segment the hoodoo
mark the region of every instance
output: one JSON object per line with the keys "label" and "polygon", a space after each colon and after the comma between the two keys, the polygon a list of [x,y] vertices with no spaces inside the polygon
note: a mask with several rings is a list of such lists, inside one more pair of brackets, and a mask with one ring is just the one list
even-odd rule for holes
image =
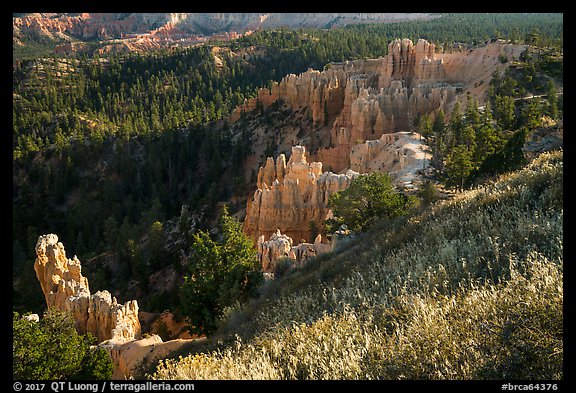
{"label": "hoodoo", "polygon": [[75,319],[77,331],[81,334],[91,333],[100,342],[107,340],[117,343],[121,343],[140,338],[141,328],[138,316],[138,305],[136,300],[129,301],[124,304],[118,304],[116,299],[106,290],[90,294],[87,277],[82,276],[80,262],[75,256],[71,259],[67,258],[63,244],[58,241],[58,236],[53,234],[39,236],[36,248],[37,257],[34,267],[38,279],[45,297],[48,308],[53,307],[65,311],[70,311]]}
{"label": "hoodoo", "polygon": [[[257,190],[247,204],[244,231],[256,241],[262,234],[267,239],[278,230],[298,242],[302,239],[312,242],[309,224],[312,220],[319,228],[328,214],[327,202],[330,194],[348,187],[355,173],[382,171],[394,175],[397,184],[410,188],[418,182],[419,175],[428,169],[430,156],[426,157],[426,147],[418,134],[412,132],[414,120],[424,113],[434,115],[440,111],[449,116],[455,103],[470,94],[481,103],[494,71],[507,67],[499,61],[503,57],[518,58],[524,47],[496,41],[470,51],[438,52],[435,45],[423,39],[418,40],[415,46],[410,39],[396,39],[389,44],[387,55],[376,59],[367,59],[331,64],[322,72],[310,69],[299,75],[290,74],[268,88],[259,90],[257,97],[247,101],[235,110],[229,119],[234,122],[244,112],[254,110],[258,103],[266,107],[280,100],[295,111],[305,107],[315,128],[301,132],[297,139],[306,140],[313,132],[318,144],[311,146],[308,153],[315,162],[308,163],[305,156],[306,148],[302,146],[293,147],[288,165],[283,153],[276,158],[268,157],[265,165],[258,171]],[[329,168],[331,172],[322,172],[322,167]]]}
{"label": "hoodoo", "polygon": [[261,234],[268,238],[279,229],[284,234],[294,239],[312,240],[309,225],[311,221],[318,224],[322,223],[326,217],[329,210],[327,206],[329,196],[336,192],[347,188],[358,173],[351,171],[345,174],[336,174],[332,172],[322,172],[322,163],[316,162],[307,163],[306,150],[304,146],[294,146],[292,150],[292,154],[287,164],[283,153],[274,162],[273,158],[268,158],[265,166],[259,170],[257,188],[252,199],[248,200],[244,225],[244,232],[256,241]]}
{"label": "hoodoo", "polygon": [[258,95],[236,108],[230,118],[231,122],[237,120],[243,112],[252,111],[259,103],[266,107],[280,100],[293,109],[306,108],[314,124],[318,125],[319,138],[322,142],[317,151],[309,151],[312,157],[334,172],[340,172],[350,167],[349,151],[359,141],[376,140],[385,134],[412,130],[414,119],[423,114],[434,114],[441,110],[449,116],[456,101],[465,99],[469,92],[481,104],[494,71],[507,67],[499,60],[503,57],[511,59],[518,58],[525,47],[496,41],[470,51],[438,52],[435,45],[423,39],[418,40],[415,46],[410,39],[396,39],[389,44],[387,55],[376,59],[365,59],[331,64],[323,72],[311,69],[299,75],[291,74],[269,88],[260,89]]}

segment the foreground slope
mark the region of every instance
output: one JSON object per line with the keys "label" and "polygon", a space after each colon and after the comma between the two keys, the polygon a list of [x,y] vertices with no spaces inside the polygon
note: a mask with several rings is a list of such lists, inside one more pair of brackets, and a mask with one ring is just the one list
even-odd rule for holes
{"label": "foreground slope", "polygon": [[259,300],[231,314],[219,334],[239,334],[231,346],[162,362],[153,377],[160,379],[549,379],[563,379],[563,153],[544,153],[522,170],[502,176],[498,181],[458,195],[454,199],[440,203],[401,222],[383,223],[362,236],[348,249],[338,254],[326,254],[279,280],[272,282]]}

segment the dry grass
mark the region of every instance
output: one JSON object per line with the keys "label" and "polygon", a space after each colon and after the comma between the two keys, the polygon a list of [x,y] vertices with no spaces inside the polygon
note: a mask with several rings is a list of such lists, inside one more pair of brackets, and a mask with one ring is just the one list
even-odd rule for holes
{"label": "dry grass", "polygon": [[160,379],[561,379],[563,362],[563,285],[563,219],[562,152],[542,155],[523,170],[503,176],[496,182],[459,195],[453,200],[440,203],[400,224],[385,223],[366,234],[347,251],[312,261],[313,271],[308,267],[285,276],[271,294],[229,316],[227,330],[246,333],[229,346],[162,362],[152,377]]}

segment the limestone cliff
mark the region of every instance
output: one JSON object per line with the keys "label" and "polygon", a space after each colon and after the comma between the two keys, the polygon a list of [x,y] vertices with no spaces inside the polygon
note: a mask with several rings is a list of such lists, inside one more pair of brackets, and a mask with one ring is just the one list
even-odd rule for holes
{"label": "limestone cliff", "polygon": [[138,305],[136,300],[129,301],[124,304],[118,304],[115,298],[107,291],[99,291],[91,295],[86,277],[82,276],[80,262],[75,256],[71,259],[67,258],[64,247],[55,234],[48,234],[39,237],[36,247],[37,258],[34,265],[35,271],[45,297],[48,308],[54,307],[60,310],[70,311],[75,319],[77,331],[81,334],[91,333],[100,342],[107,340],[114,342],[126,342],[140,337],[141,327],[138,318]]}
{"label": "limestone cliff", "polygon": [[292,150],[292,154],[287,164],[284,153],[280,155],[275,162],[272,158],[268,158],[265,166],[260,168],[258,173],[257,188],[252,199],[248,200],[243,229],[245,233],[256,241],[261,234],[268,238],[278,230],[294,239],[309,239],[312,234],[308,224],[312,221],[320,227],[329,212],[327,205],[329,196],[336,192],[347,188],[357,173],[350,171],[345,174],[337,174],[330,172],[322,172],[322,163],[316,162],[307,163],[306,150],[304,146],[294,146]]}

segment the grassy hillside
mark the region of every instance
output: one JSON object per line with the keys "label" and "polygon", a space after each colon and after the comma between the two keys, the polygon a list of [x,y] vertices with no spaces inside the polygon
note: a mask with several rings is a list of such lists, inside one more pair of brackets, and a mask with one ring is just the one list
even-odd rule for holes
{"label": "grassy hillside", "polygon": [[504,175],[496,181],[459,195],[399,221],[381,224],[363,235],[348,249],[338,254],[326,254],[264,287],[261,297],[240,310],[231,312],[219,332],[221,338],[237,334],[230,344],[209,350],[197,348],[193,354],[160,363],[152,378],[164,379],[562,379],[563,373],[563,152],[542,154],[522,170]]}

